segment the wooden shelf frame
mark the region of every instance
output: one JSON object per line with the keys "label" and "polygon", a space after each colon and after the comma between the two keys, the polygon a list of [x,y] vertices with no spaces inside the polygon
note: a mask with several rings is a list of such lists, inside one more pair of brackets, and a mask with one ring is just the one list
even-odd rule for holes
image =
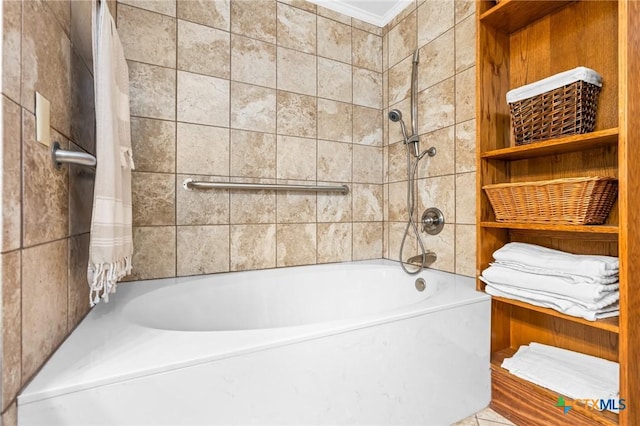
{"label": "wooden shelf frame", "polygon": [[512,33],[534,21],[562,8],[576,0],[503,0],[480,15],[480,21],[502,31]]}
{"label": "wooden shelf frame", "polygon": [[482,221],[479,225],[485,228],[513,229],[522,230],[557,232],[585,233],[590,234],[600,234],[617,235],[619,231],[618,226],[612,225],[564,225],[542,224],[519,223],[511,222],[502,222]]}

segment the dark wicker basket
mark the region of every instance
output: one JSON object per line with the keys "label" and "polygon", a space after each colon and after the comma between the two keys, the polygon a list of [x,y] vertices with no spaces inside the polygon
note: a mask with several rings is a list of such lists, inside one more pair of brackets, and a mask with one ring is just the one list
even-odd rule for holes
{"label": "dark wicker basket", "polygon": [[605,222],[615,202],[617,195],[617,179],[610,177],[585,177],[583,178],[569,178],[532,182],[496,184],[483,186],[495,213],[497,222],[533,223],[542,224],[569,224],[574,225],[601,224]]}
{"label": "dark wicker basket", "polygon": [[533,97],[514,102],[509,104],[510,108],[512,125],[516,145],[522,145],[563,135],[581,134],[593,131],[595,122],[598,96],[601,90],[599,86],[583,81],[578,81]]}

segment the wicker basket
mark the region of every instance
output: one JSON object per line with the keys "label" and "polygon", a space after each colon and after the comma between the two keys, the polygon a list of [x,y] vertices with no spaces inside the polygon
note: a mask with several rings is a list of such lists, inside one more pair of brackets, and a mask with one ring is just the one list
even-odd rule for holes
{"label": "wicker basket", "polygon": [[[593,131],[595,122],[598,96],[602,87],[587,81],[579,80],[547,91],[525,99],[509,102],[512,126],[517,146],[564,135],[580,134]],[[544,80],[556,78],[559,74]],[[533,86],[543,81],[528,85]],[[579,67],[597,74],[594,71]]]}
{"label": "wicker basket", "polygon": [[570,178],[532,182],[497,184],[483,186],[495,213],[497,222],[511,222],[549,224],[568,224],[579,225],[604,223],[616,199],[617,193],[617,179],[609,177],[586,177],[582,178]]}

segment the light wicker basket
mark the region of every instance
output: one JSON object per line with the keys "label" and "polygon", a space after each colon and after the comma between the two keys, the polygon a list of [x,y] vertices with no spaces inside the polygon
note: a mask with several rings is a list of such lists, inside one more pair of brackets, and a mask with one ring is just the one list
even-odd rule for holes
{"label": "light wicker basket", "polygon": [[[601,83],[601,77],[594,71],[583,67],[579,67],[573,70],[553,76],[535,83],[510,91],[512,93],[528,89],[536,94],[526,98],[508,101],[510,110],[511,121],[516,145],[522,145],[559,136],[587,133],[594,130],[596,116],[598,97],[602,87],[592,82]],[[561,82],[571,81],[571,77],[566,77],[567,73],[581,74],[588,74],[587,80],[580,80],[565,84]],[[553,88],[538,94],[534,87],[549,87],[550,83]],[[556,86],[548,81],[558,81],[560,86]]]}
{"label": "light wicker basket", "polygon": [[532,182],[497,184],[483,186],[495,213],[496,221],[501,222],[535,223],[540,224],[571,224],[575,225],[598,224],[604,223],[616,199],[617,193],[617,179],[610,177],[581,177]]}

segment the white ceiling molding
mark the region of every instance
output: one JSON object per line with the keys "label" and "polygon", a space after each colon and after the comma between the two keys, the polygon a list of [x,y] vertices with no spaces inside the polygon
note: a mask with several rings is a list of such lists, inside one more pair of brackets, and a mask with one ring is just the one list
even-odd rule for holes
{"label": "white ceiling molding", "polygon": [[409,5],[414,0],[307,0],[311,2],[340,13],[369,23],[379,27],[383,27]]}

